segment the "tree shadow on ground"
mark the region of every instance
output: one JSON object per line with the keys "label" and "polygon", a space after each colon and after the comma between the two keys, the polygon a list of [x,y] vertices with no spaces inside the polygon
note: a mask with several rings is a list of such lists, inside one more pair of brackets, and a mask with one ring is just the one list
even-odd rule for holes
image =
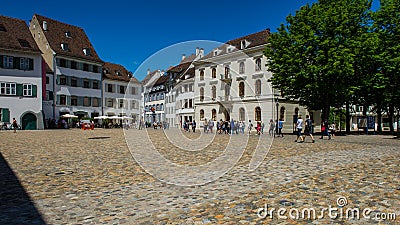
{"label": "tree shadow on ground", "polygon": [[46,224],[38,210],[35,206],[34,203],[25,190],[1,153],[0,154],[0,224],[28,224],[39,225]]}

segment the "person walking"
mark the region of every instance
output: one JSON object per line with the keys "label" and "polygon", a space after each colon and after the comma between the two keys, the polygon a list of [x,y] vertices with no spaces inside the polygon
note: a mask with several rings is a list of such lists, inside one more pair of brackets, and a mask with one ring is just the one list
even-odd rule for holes
{"label": "person walking", "polygon": [[283,120],[281,119],[279,119],[278,124],[278,136],[282,135],[280,136],[283,137],[282,128],[283,130]]}
{"label": "person walking", "polygon": [[214,121],[210,119],[208,123],[208,130],[212,133],[213,133]]}
{"label": "person walking", "polygon": [[[297,133],[297,139],[294,141],[300,143],[304,142],[304,140],[302,134],[303,124],[303,120],[301,116],[302,115],[299,115],[296,123]],[[300,142],[297,141],[300,139]]]}
{"label": "person walking", "polygon": [[331,134],[331,139],[334,139],[335,137],[336,130],[336,126],[335,122],[332,122],[332,123],[329,128],[329,130]]}
{"label": "person walking", "polygon": [[275,124],[273,120],[271,119],[270,118],[269,127],[269,135],[271,136],[275,136],[274,133],[275,128]]}
{"label": "person walking", "polygon": [[204,126],[203,124],[204,133],[208,133],[208,123],[207,119],[204,119]]}
{"label": "person walking", "polygon": [[252,120],[249,120],[248,129],[248,134],[251,135],[251,130],[252,132],[253,125],[251,121]]}
{"label": "person walking", "polygon": [[262,135],[265,127],[265,125],[263,121],[262,120],[261,123],[261,133]]}
{"label": "person walking", "polygon": [[13,118],[13,122],[12,123],[14,132],[15,134],[18,127],[18,124],[15,118]]}
{"label": "person walking", "polygon": [[306,114],[305,127],[304,137],[303,141],[305,141],[306,136],[310,136],[312,140],[312,143],[316,142],[315,141],[314,137],[313,136],[313,123],[308,114],[307,116]]}
{"label": "person walking", "polygon": [[321,135],[320,139],[324,139],[325,134],[327,136],[328,136],[329,141],[331,138],[331,134],[330,136],[328,122],[326,120],[322,122],[321,127]]}
{"label": "person walking", "polygon": [[193,119],[192,126],[193,133],[195,133],[196,127],[196,121],[194,120]]}
{"label": "person walking", "polygon": [[239,132],[239,121],[235,121],[235,131],[237,135]]}
{"label": "person walking", "polygon": [[236,130],[235,125],[235,121],[234,123],[233,117],[230,122],[230,135],[233,135],[235,130]]}

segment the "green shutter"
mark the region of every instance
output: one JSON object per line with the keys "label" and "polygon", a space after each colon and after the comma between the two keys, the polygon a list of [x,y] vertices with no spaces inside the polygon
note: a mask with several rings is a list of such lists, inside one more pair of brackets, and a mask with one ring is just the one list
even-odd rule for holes
{"label": "green shutter", "polygon": [[60,105],[60,95],[56,95],[56,105]]}
{"label": "green shutter", "polygon": [[60,85],[60,75],[57,75],[56,80],[56,84],[59,85]]}
{"label": "green shutter", "polygon": [[3,119],[0,121],[5,122],[10,122],[10,114],[9,109],[5,108],[3,108],[2,111],[2,117],[1,119]]}
{"label": "green shutter", "polygon": [[0,55],[0,68],[1,68],[5,67],[3,65],[3,55]]}
{"label": "green shutter", "polygon": [[16,95],[19,96],[23,96],[23,84],[16,84]]}
{"label": "green shutter", "polygon": [[34,60],[31,58],[29,58],[29,70],[34,70]]}
{"label": "green shutter", "polygon": [[70,106],[71,104],[71,96],[66,96],[66,105]]}
{"label": "green shutter", "polygon": [[32,97],[37,97],[37,85],[32,85]]}
{"label": "green shutter", "polygon": [[13,69],[20,69],[20,59],[22,58],[18,57],[13,57]]}

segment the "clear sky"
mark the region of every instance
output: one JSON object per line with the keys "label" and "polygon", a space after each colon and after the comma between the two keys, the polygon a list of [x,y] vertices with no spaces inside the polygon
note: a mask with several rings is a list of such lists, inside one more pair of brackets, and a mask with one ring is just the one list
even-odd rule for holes
{"label": "clear sky", "polygon": [[[285,19],[288,14],[293,14],[302,6],[308,3],[311,4],[317,0],[255,0],[251,1],[205,0],[200,1],[180,0],[173,1],[157,0],[148,1],[115,0],[111,1],[99,0],[75,0],[63,1],[55,0],[51,1],[41,0],[3,0],[0,9],[0,14],[6,16],[22,19],[28,22],[35,13],[63,22],[81,27],[84,29],[100,57],[104,61],[121,64],[134,73],[139,80],[143,79],[148,68],[152,70],[159,69],[166,69],[171,65],[176,65],[180,60],[183,54],[189,55],[195,52],[196,47],[204,47],[206,55],[213,48],[224,42],[269,28],[274,32],[281,23],[285,23]],[[199,42],[194,40],[204,40]]]}

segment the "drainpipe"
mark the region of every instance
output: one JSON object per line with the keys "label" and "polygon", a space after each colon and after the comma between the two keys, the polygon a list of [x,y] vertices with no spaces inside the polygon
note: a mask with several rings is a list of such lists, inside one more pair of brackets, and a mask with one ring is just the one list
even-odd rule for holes
{"label": "drainpipe", "polygon": [[57,76],[56,71],[56,54],[57,53],[53,52],[53,106],[52,104],[53,112],[53,119],[56,119],[55,115],[56,113],[56,79],[57,81],[56,76]]}

